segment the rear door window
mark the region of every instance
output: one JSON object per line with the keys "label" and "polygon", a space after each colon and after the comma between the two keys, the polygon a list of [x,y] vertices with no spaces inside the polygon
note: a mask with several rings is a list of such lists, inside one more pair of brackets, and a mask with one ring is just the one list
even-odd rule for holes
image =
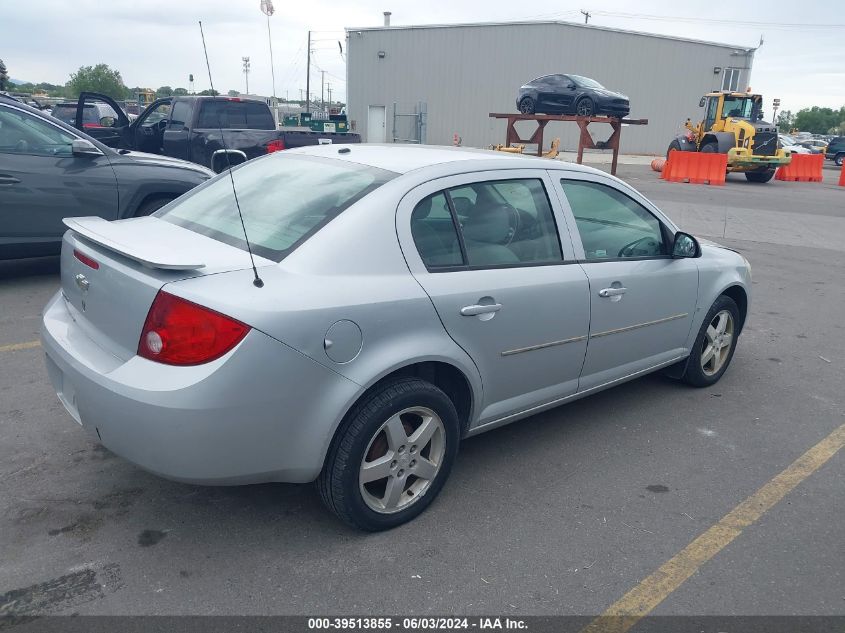
{"label": "rear door window", "polygon": [[556,225],[548,198],[541,179],[510,179],[474,183],[453,188],[424,198],[414,209],[411,219],[412,234],[421,258],[429,270],[459,267],[481,268],[562,263],[563,259]]}
{"label": "rear door window", "polygon": [[[237,196],[253,252],[271,260],[280,261],[341,212],[398,174],[389,171],[340,160],[288,154],[282,152],[249,162],[231,171],[237,191]],[[159,218],[245,250],[246,244],[233,193],[233,187],[228,175],[223,175],[181,197],[175,204],[168,205],[155,214]]]}
{"label": "rear door window", "polygon": [[206,100],[201,103],[198,128],[246,129],[257,129],[270,130],[275,129],[273,118],[268,106],[262,102],[250,101],[222,100]]}

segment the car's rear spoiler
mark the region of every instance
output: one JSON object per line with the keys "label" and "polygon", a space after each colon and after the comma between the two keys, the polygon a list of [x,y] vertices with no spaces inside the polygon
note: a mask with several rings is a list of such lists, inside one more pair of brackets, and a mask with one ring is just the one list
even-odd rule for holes
{"label": "car's rear spoiler", "polygon": [[196,270],[206,266],[202,256],[184,240],[184,229],[172,224],[149,216],[115,221],[108,221],[102,218],[93,216],[65,218],[63,222],[68,228],[88,240],[151,268],[175,270]]}

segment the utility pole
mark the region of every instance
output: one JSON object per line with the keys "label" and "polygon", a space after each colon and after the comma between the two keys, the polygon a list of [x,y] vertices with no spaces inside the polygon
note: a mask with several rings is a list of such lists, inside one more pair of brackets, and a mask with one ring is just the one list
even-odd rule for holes
{"label": "utility pole", "polygon": [[248,96],[249,92],[248,79],[248,75],[250,71],[250,57],[246,56],[242,57],[243,67],[243,71],[245,76],[246,88],[246,93]]}
{"label": "utility pole", "polygon": [[324,98],[325,94],[325,71],[321,69],[321,107],[325,112],[325,100]]}
{"label": "utility pole", "polygon": [[331,85],[329,82],[327,85],[328,100],[329,104],[329,108],[331,108],[332,102],[332,90]]}
{"label": "utility pole", "polygon": [[311,32],[309,29],[308,34],[307,57],[306,87],[306,112],[310,114],[310,71],[311,63],[310,65],[311,49]]}
{"label": "utility pole", "polygon": [[582,10],[580,11],[585,17],[585,24],[588,24],[588,21],[591,16],[591,13],[587,11]]}

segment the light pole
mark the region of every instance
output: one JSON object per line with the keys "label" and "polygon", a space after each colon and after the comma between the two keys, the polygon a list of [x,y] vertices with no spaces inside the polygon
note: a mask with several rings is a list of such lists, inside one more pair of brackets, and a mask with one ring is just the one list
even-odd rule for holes
{"label": "light pole", "polygon": [[270,29],[270,18],[274,13],[274,9],[272,0],[261,0],[261,10],[267,17],[268,39],[270,53],[273,100],[274,106],[276,101],[275,79],[274,66],[271,32]]}
{"label": "light pole", "polygon": [[249,95],[248,76],[250,69],[250,57],[246,56],[242,57],[243,67],[243,72],[245,76],[246,90],[245,94]]}

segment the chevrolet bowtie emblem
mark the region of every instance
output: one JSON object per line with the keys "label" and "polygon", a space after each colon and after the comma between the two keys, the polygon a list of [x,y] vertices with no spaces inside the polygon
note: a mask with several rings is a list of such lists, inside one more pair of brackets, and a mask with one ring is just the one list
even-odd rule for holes
{"label": "chevrolet bowtie emblem", "polygon": [[76,284],[82,292],[87,292],[88,288],[89,290],[90,283],[84,275],[80,273],[75,276],[75,280]]}

